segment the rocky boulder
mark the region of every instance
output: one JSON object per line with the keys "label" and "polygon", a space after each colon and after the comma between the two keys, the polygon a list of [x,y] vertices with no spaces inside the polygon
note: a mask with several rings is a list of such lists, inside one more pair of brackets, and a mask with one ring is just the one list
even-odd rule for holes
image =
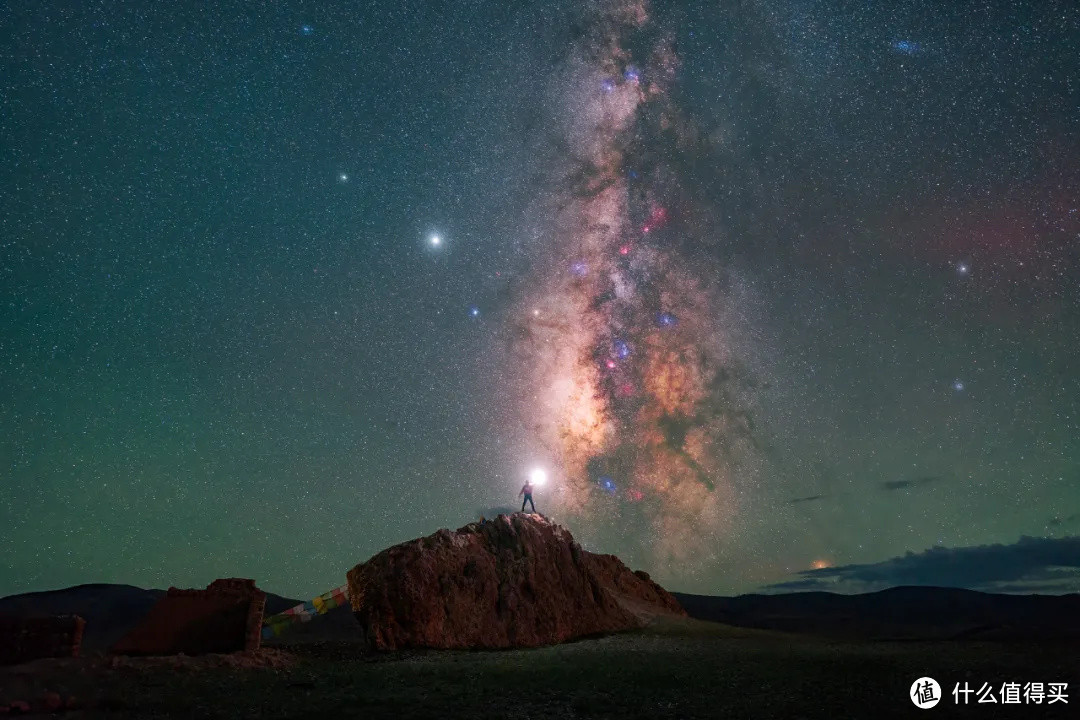
{"label": "rocky boulder", "polygon": [[643,573],[632,573],[615,556],[599,556],[582,550],[567,530],[538,515],[516,514],[470,524],[454,532],[443,529],[432,535],[388,548],[347,573],[352,609],[363,630],[368,645],[374,649],[427,648],[497,648],[542,646],[590,635],[619,631],[641,626],[649,614],[685,614],[673,597]]}

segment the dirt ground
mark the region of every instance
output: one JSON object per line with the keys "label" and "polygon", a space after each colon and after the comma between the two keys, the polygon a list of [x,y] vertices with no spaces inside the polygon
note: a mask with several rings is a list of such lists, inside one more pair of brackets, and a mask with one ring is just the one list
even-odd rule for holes
{"label": "dirt ground", "polygon": [[[476,652],[424,651],[374,655],[361,653],[354,641],[286,643],[251,655],[132,659],[104,657],[42,661],[0,669],[0,706],[25,700],[35,712],[60,703],[65,717],[122,718],[300,718],[304,717],[544,719],[581,718],[859,718],[906,717],[1037,718],[1076,717],[1080,708],[1080,649],[1064,644],[929,642],[844,642],[731,627],[691,620],[664,619],[643,630],[532,650]],[[1068,683],[1068,703],[1000,705],[1003,682]],[[908,697],[912,682],[925,675],[939,681],[944,698],[931,710],[918,710]],[[958,682],[973,689],[968,706],[957,705],[951,692]],[[992,688],[999,704],[977,703],[983,683]]]}

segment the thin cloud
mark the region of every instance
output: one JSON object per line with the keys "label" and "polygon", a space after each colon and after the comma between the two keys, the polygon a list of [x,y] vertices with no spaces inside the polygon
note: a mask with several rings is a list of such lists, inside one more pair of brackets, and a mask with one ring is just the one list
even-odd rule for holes
{"label": "thin cloud", "polygon": [[915,478],[887,481],[881,483],[881,488],[887,491],[893,491],[936,483],[940,482],[945,479],[941,476],[920,476]]}
{"label": "thin cloud", "polygon": [[792,505],[796,504],[819,501],[828,497],[827,495],[821,494],[789,499],[787,502]]}
{"label": "thin cloud", "polygon": [[1080,513],[1074,513],[1063,518],[1061,517],[1055,517],[1050,519],[1047,524],[1050,526],[1057,527],[1063,525],[1067,525],[1080,522]]}

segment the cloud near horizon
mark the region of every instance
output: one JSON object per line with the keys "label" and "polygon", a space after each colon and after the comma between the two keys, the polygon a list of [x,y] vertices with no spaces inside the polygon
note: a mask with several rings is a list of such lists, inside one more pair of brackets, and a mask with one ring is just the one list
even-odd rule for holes
{"label": "cloud near horizon", "polygon": [[764,586],[763,592],[828,591],[842,593],[870,592],[896,586],[934,586],[963,588],[988,592],[1025,593],[1059,593],[1080,592],[1080,536],[1057,538],[1039,538],[1022,536],[1016,543],[986,545],[956,548],[934,547],[919,553],[911,552],[876,563],[856,564],[801,571],[796,579]]}

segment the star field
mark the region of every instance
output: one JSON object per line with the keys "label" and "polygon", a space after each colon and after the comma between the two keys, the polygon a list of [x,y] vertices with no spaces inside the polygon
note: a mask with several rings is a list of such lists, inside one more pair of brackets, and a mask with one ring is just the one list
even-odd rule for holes
{"label": "star field", "polygon": [[780,583],[805,570],[883,562],[906,553],[1068,537],[1080,533],[1080,115],[1080,13],[1073,3],[867,3],[843,10],[801,0],[733,4],[641,3],[347,3],[191,6],[11,3],[0,10],[0,135],[5,154],[0,184],[0,595],[92,582],[201,587],[217,577],[253,577],[267,590],[301,598],[340,584],[346,569],[388,546],[510,505],[531,469],[548,473],[535,501],[592,550],[616,553],[674,590],[724,594]]}

